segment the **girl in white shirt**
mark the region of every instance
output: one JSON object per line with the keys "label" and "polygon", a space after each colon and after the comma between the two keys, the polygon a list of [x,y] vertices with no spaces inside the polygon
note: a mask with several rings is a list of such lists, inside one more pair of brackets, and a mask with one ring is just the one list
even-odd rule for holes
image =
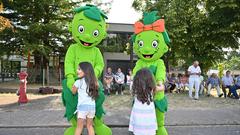
{"label": "girl in white shirt", "polygon": [[86,119],[86,124],[88,131],[88,135],[95,135],[92,122],[93,124],[93,119],[95,115],[95,100],[98,96],[98,84],[97,80],[95,76],[94,70],[92,66],[89,62],[83,62],[79,64],[79,68],[77,70],[78,77],[81,79],[76,80],[72,89],[72,93],[74,94],[78,93],[78,103],[76,111],[77,115],[77,127],[75,133],[75,135],[80,135],[82,132],[84,124],[83,124]]}

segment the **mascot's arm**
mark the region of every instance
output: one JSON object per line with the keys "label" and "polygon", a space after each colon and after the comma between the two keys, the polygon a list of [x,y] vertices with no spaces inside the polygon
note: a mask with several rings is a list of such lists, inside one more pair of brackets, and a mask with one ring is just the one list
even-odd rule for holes
{"label": "mascot's arm", "polygon": [[65,76],[67,79],[67,87],[71,90],[72,87],[75,81],[74,76],[74,75],[76,71],[74,71],[75,67],[74,69],[75,64],[74,66],[75,62],[75,49],[74,45],[71,45],[68,49],[67,53],[66,53],[64,65],[65,72]]}
{"label": "mascot's arm", "polygon": [[103,103],[105,99],[105,97],[103,91],[103,86],[101,82],[102,81],[98,81],[99,86],[98,91],[99,95],[95,102],[96,104],[96,111],[95,115],[100,119],[105,112],[104,111],[103,107]]}
{"label": "mascot's arm", "polygon": [[98,79],[100,77],[104,67],[104,64],[103,57],[99,49],[97,47],[96,49],[96,54],[95,61],[94,70],[97,77]]}
{"label": "mascot's arm", "polygon": [[[166,112],[168,107],[168,104],[167,99],[164,95],[164,91],[157,91],[155,94],[154,98],[154,102],[157,109],[162,112]],[[165,83],[164,82],[166,78],[166,70],[163,60],[160,59],[158,62],[157,67],[156,76],[156,80],[157,84],[159,82]]]}
{"label": "mascot's arm", "polygon": [[156,77],[156,82],[160,82],[164,83],[164,82],[166,78],[166,68],[164,64],[163,60],[159,59],[161,60],[158,60],[157,66]]}
{"label": "mascot's arm", "polygon": [[141,69],[142,68],[141,64],[142,66],[141,62],[142,63],[139,59],[136,63],[136,64],[133,70],[133,76],[135,76],[137,71]]}

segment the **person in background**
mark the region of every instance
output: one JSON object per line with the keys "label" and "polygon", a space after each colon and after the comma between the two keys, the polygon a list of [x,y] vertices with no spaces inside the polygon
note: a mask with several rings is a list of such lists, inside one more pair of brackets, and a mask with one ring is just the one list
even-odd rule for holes
{"label": "person in background", "polygon": [[182,74],[180,73],[178,73],[177,77],[178,79],[177,84],[176,88],[177,86],[177,93],[180,93],[180,79],[182,76]]}
{"label": "person in background", "polygon": [[109,68],[108,66],[107,71],[104,76],[104,85],[105,89],[104,93],[107,95],[110,95],[110,93],[112,89],[114,74],[113,75],[112,70],[110,66]]}
{"label": "person in background", "polygon": [[192,92],[194,85],[195,87],[195,95],[194,99],[197,100],[199,99],[199,92],[200,80],[201,70],[199,66],[199,62],[198,61],[194,61],[193,65],[191,65],[188,69],[188,74],[190,75],[189,78],[189,96],[192,100],[193,96],[192,98]]}
{"label": "person in background", "polygon": [[204,84],[205,84],[203,75],[200,75],[199,80],[200,78],[200,82],[199,93],[201,95],[203,95],[204,91]]}
{"label": "person in background", "polygon": [[238,75],[235,79],[235,85],[231,86],[230,88],[231,94],[232,92],[235,99],[239,99],[240,100],[239,96],[237,92],[238,89],[240,89],[240,75]]}
{"label": "person in background", "polygon": [[169,89],[170,93],[172,93],[172,92],[177,86],[178,79],[175,74],[176,73],[172,73],[168,79]]}
{"label": "person in background", "polygon": [[187,86],[188,87],[189,87],[188,78],[189,77],[185,74],[182,75],[181,73],[179,76],[179,86],[178,84],[179,93],[182,89],[184,93],[185,90]]}
{"label": "person in background", "polygon": [[116,84],[116,95],[120,94],[123,95],[123,87],[125,79],[125,75],[122,73],[121,68],[118,68],[117,72],[114,76]]}
{"label": "person in background", "polygon": [[128,72],[126,78],[127,78],[127,82],[125,83],[129,86],[129,90],[131,94],[132,89],[133,77],[132,70],[130,69],[128,69]]}
{"label": "person in background", "polygon": [[165,93],[167,93],[170,87],[169,82],[169,73],[166,73],[164,85],[164,89]]}
{"label": "person in background", "polygon": [[[228,97],[226,96],[230,97],[231,93],[230,88],[232,85],[233,87],[234,81],[231,75],[231,73],[229,70],[225,73],[227,74],[222,78],[222,89],[224,94],[224,98]],[[226,87],[227,89],[228,87],[229,91],[228,96],[226,93]]]}
{"label": "person in background", "polygon": [[212,75],[208,78],[207,82],[208,94],[207,96],[210,96],[210,92],[212,88],[216,88],[218,96],[218,97],[222,97],[223,95],[220,91],[220,80],[217,75],[216,73],[212,73]]}

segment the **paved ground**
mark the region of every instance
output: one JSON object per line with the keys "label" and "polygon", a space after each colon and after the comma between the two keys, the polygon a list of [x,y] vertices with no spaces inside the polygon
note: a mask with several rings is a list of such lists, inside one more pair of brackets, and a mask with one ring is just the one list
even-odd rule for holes
{"label": "paved ground", "polygon": [[[175,126],[173,127],[167,127],[167,128],[169,135],[239,135],[240,133],[239,126]],[[8,128],[0,129],[0,135],[62,135],[64,131],[64,128],[55,127],[53,128],[49,128],[43,127],[45,128]],[[127,128],[112,128],[113,132],[113,135],[133,135],[129,133]],[[85,131],[83,135],[87,135]]]}
{"label": "paved ground", "polygon": [[[169,110],[166,114],[166,126],[170,135],[240,135],[240,101],[238,100],[209,97],[201,97],[199,101],[196,101],[188,99],[186,93],[180,94],[168,94],[169,102]],[[69,126],[69,124],[63,116],[64,112],[64,107],[62,106],[60,94],[48,95],[27,94],[31,101],[27,104],[18,106],[16,103],[17,99],[15,94],[0,94],[0,135],[59,135],[63,134],[65,128]],[[129,134],[127,129],[131,106],[131,98],[128,94],[123,96],[108,96],[104,105],[106,109],[107,113],[105,117],[105,122],[113,128],[113,135],[127,135]]]}

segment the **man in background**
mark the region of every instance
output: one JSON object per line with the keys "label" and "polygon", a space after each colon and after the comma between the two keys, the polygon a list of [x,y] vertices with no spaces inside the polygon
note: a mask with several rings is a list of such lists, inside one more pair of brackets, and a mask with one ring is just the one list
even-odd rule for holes
{"label": "man in background", "polygon": [[197,100],[199,99],[199,94],[200,78],[201,70],[199,66],[199,62],[198,61],[194,61],[193,65],[192,65],[188,68],[189,80],[189,96],[192,100],[193,96],[192,98],[192,92],[194,86],[195,89],[195,95],[194,99]]}
{"label": "man in background", "polygon": [[[233,86],[234,82],[234,81],[231,75],[231,73],[229,70],[225,73],[227,74],[222,78],[222,88],[224,95],[225,98],[228,96],[229,98],[231,94],[230,87]],[[226,93],[226,88],[230,89],[229,90],[229,91],[228,95]]]}

